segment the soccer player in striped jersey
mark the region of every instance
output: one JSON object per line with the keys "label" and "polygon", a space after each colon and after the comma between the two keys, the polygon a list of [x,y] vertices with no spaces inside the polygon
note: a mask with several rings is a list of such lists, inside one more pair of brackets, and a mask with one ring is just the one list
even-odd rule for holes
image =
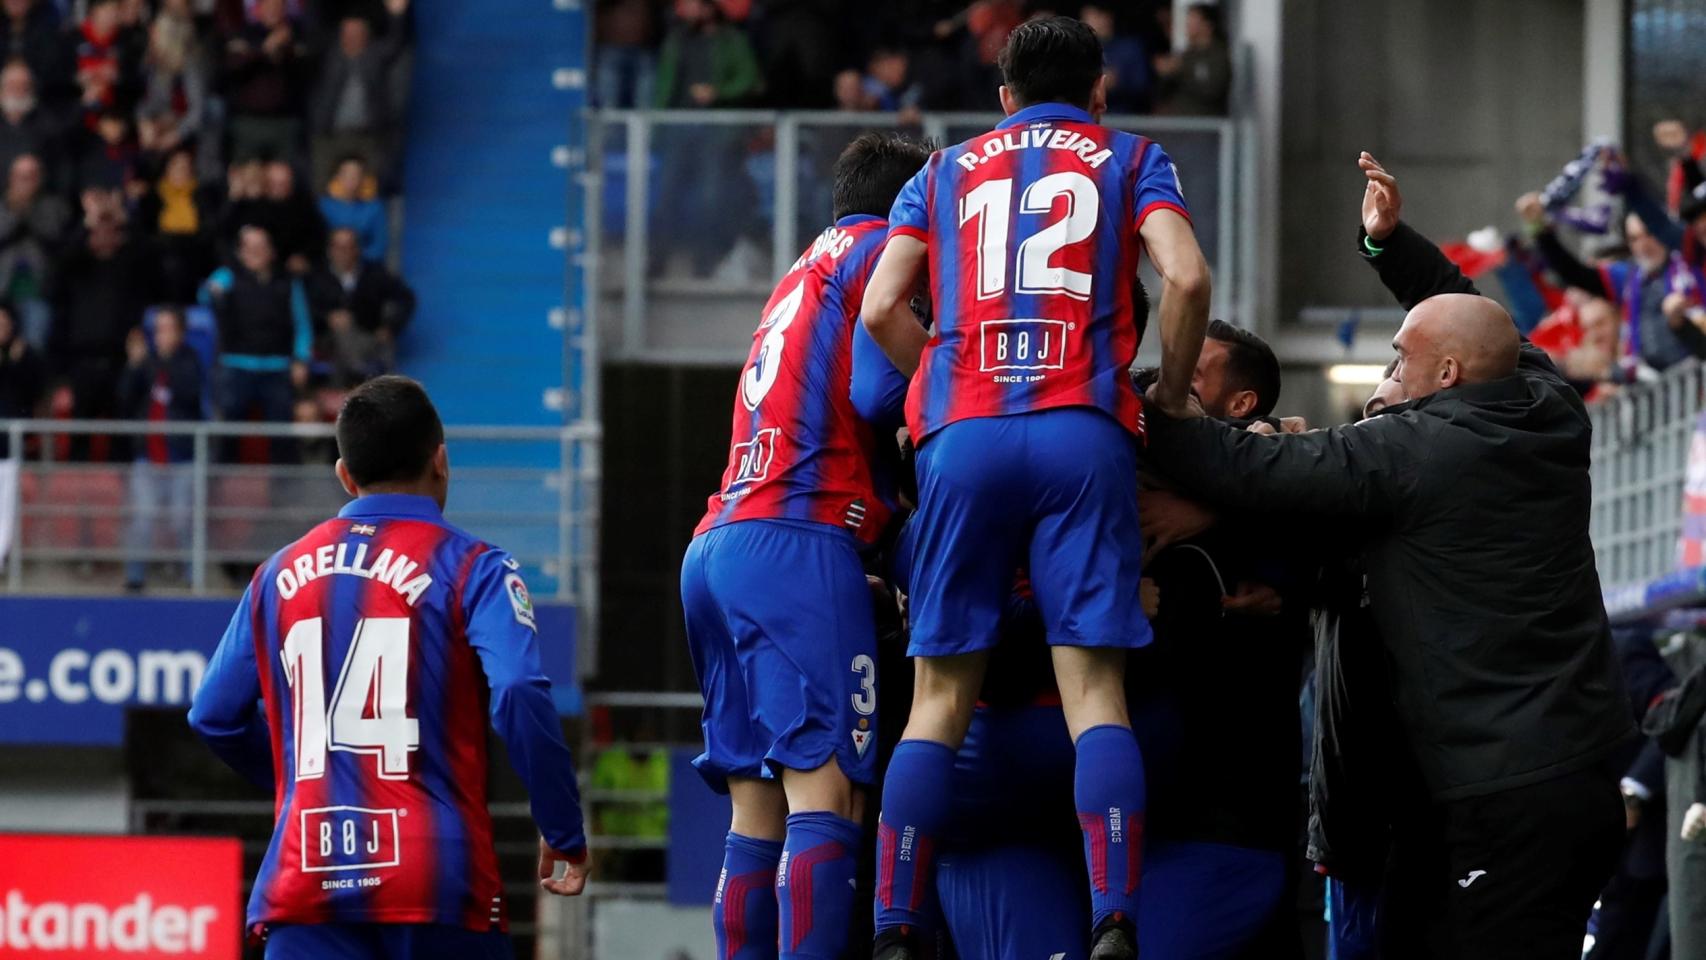
{"label": "soccer player in striped jersey", "polygon": [[336,474],[355,500],[259,567],[205,673],[188,722],[228,764],[275,795],[276,827],[250,898],[247,921],[265,941],[268,960],[319,957],[418,959],[510,957],[506,913],[486,798],[488,722],[495,727],[527,789],[541,834],[539,874],[544,891],[577,895],[586,882],[586,842],[573,765],[540,663],[534,609],[514,558],[443,520],[450,470],[439,417],[421,385],[404,377],[384,375],[351,391],[338,416]]}
{"label": "soccer player in striped jersey", "polygon": [[897,136],[872,134],[855,139],[834,164],[833,223],[816,238],[777,285],[762,315],[735,392],[728,465],[683,560],[681,579],[687,636],[705,703],[702,725],[706,748],[694,764],[712,788],[731,795],[733,814],[712,912],[721,960],[839,959],[847,943],[861,833],[859,789],[873,782],[876,757],[876,644],[870,594],[860,557],[881,535],[894,506],[874,461],[878,437],[851,403],[853,336],[866,283],[888,231],[884,217],[900,188],[922,165],[929,151]]}
{"label": "soccer player in striped jersey", "polygon": [[[914,957],[934,855],[950,812],[952,763],[966,732],[1016,567],[1028,567],[1076,750],[1074,793],[1091,880],[1093,960],[1132,957],[1144,802],[1141,754],[1129,723],[1122,686],[1125,650],[1148,644],[1151,632],[1138,604],[1141,548],[1134,477],[1142,405],[1127,375],[1138,345],[1131,284],[1145,248],[1165,284],[1161,301],[1162,375],[1150,397],[1166,410],[1184,413],[1207,318],[1209,279],[1172,164],[1157,143],[1097,124],[1106,103],[1100,44],[1088,26],[1070,18],[1046,16],[1015,28],[1002,55],[1004,121],[994,131],[937,152],[900,194],[891,213],[888,242],[867,290],[863,319],[873,339],[910,380],[906,420],[918,449],[911,643],[918,670],[910,719],[885,776],[878,841],[877,956]],[[920,329],[906,305],[927,266],[936,322],[933,334]]]}

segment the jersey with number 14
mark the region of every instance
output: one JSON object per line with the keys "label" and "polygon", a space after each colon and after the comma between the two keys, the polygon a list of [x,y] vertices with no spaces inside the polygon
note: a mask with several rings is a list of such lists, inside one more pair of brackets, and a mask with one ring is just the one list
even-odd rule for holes
{"label": "jersey with number 14", "polygon": [[1128,377],[1139,343],[1132,295],[1142,248],[1138,230],[1149,214],[1164,208],[1188,216],[1174,166],[1159,146],[1146,138],[1097,125],[1085,111],[1051,102],[1016,112],[991,132],[935,153],[897,198],[890,216],[890,236],[912,236],[927,244],[936,329],[909,389],[907,425],[918,443],[942,427],[962,419],[1020,414],[1068,405],[1103,409],[1132,432],[1141,434],[1141,405]]}
{"label": "jersey with number 14", "polygon": [[879,216],[844,216],[817,237],[781,280],[766,306],[738,386],[733,411],[729,462],[695,534],[735,521],[754,519],[794,519],[826,524],[848,530],[866,544],[876,540],[892,510],[876,492],[872,474],[873,430],[854,410],[851,399],[852,339],[866,285],[886,236],[886,224]]}
{"label": "jersey with number 14", "polygon": [[540,830],[552,846],[569,853],[585,845],[574,772],[540,663],[533,606],[513,558],[443,521],[436,504],[424,497],[386,494],[362,497],[260,566],[212,663],[197,699],[204,716],[238,718],[244,701],[263,700],[275,783],[276,829],[259,871],[247,914],[250,923],[437,923],[488,931],[508,923],[486,794],[488,715],[528,789]]}

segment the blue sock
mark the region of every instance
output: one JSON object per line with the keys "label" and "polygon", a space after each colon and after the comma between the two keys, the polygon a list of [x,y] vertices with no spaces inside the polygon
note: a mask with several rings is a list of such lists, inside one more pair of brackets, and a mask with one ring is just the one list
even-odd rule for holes
{"label": "blue sock", "polygon": [[756,839],[732,832],[726,838],[724,863],[713,904],[712,915],[719,960],[774,960],[777,956],[778,932],[778,911],[775,893],[775,879],[783,848],[782,842]]}
{"label": "blue sock", "polygon": [[1137,915],[1137,890],[1140,876],[1145,803],[1145,784],[1141,752],[1132,730],[1126,727],[1104,724],[1084,731],[1076,741],[1075,802],[1079,822],[1084,834],[1085,854],[1091,880],[1092,923],[1097,925],[1109,917],[1134,923]]}
{"label": "blue sock", "polygon": [[846,949],[855,888],[854,881],[862,829],[858,824],[826,812],[808,812],[789,815],[781,864],[776,873],[775,895],[779,911],[780,959],[809,958],[813,960],[837,960]]}
{"label": "blue sock", "polygon": [[897,928],[928,929],[932,922],[927,909],[935,853],[939,849],[940,835],[951,814],[954,750],[939,742],[910,739],[901,741],[894,750],[885,777],[878,834],[875,931],[879,934]]}

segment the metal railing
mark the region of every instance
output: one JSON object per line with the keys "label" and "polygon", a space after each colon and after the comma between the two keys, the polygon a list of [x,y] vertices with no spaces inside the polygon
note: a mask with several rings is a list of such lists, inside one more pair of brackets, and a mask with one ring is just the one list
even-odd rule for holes
{"label": "metal railing", "polygon": [[[589,112],[586,265],[591,280],[586,299],[589,329],[603,331],[603,347],[619,359],[697,363],[739,363],[749,347],[751,328],[774,283],[810,239],[831,222],[831,166],[850,139],[872,129],[903,129],[947,145],[987,132],[1001,117],[982,113],[930,113],[908,126],[897,113],[872,112],[724,110],[600,111]],[[1215,273],[1215,308],[1220,315],[1242,317],[1250,287],[1250,245],[1239,241],[1253,221],[1252,168],[1240,156],[1248,153],[1243,126],[1228,118],[1108,116],[1104,125],[1149,135],[1168,151],[1178,169],[1200,243]]]}
{"label": "metal railing", "polygon": [[[222,593],[241,587],[216,576],[222,566],[251,568],[339,509],[348,499],[332,472],[334,434],[331,425],[265,423],[0,420],[7,456],[0,459],[0,510],[11,518],[9,542],[0,547],[6,561],[5,589],[19,591],[40,587],[52,569],[107,564],[144,565],[181,572],[191,593]],[[577,604],[589,630],[596,625],[599,428],[591,423],[559,427],[465,426],[445,428],[453,471],[447,517],[511,552],[525,566],[538,594]],[[150,437],[177,438],[178,462],[156,463],[146,458]],[[272,463],[239,462],[255,452]]]}
{"label": "metal railing", "polygon": [[1665,371],[1657,382],[1633,386],[1591,408],[1593,427],[1592,459],[1593,505],[1590,527],[1601,581],[1609,590],[1647,581],[1677,570],[1683,519],[1682,503],[1689,458],[1698,419],[1706,405],[1706,369],[1693,359]]}

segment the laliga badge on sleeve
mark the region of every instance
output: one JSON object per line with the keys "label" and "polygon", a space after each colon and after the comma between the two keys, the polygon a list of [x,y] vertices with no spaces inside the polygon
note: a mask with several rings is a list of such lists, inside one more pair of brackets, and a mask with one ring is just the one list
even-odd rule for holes
{"label": "laliga badge on sleeve", "polygon": [[528,590],[519,574],[511,573],[504,578],[505,590],[513,609],[517,621],[531,629],[537,631],[533,605]]}

